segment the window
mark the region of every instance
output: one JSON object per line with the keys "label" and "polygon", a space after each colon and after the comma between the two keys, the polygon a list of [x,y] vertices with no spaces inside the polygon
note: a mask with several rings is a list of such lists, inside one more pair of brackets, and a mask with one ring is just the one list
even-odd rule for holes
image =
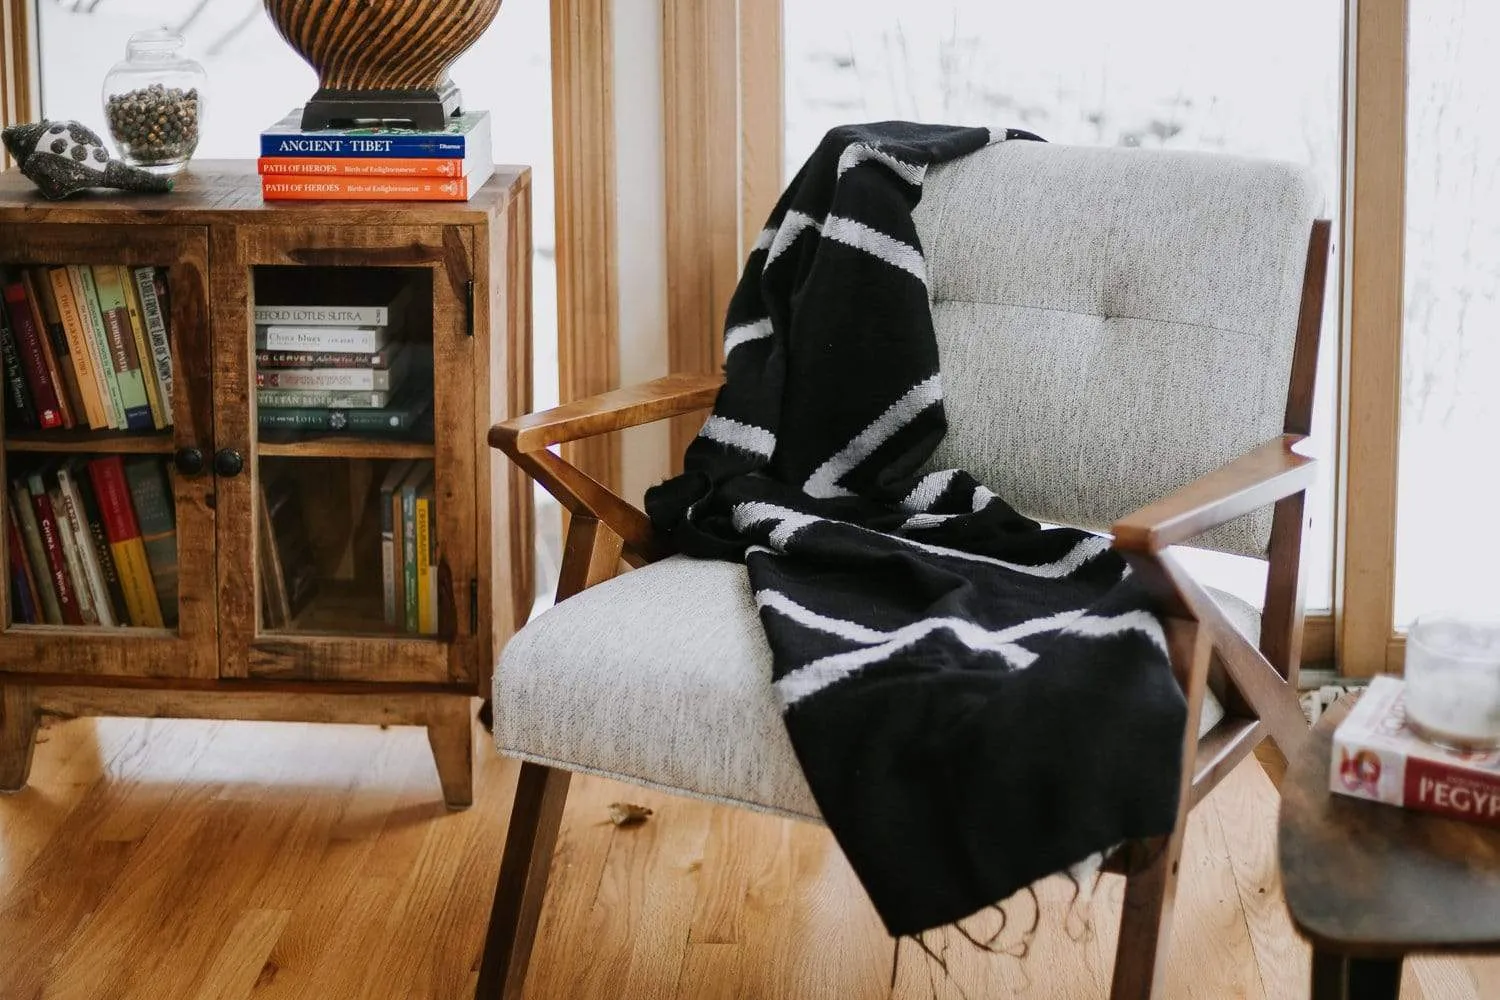
{"label": "window", "polygon": [[1440,0],[1411,4],[1408,58],[1405,286],[1394,623],[1402,627],[1423,611],[1464,609],[1496,614],[1493,566],[1500,561],[1500,534],[1494,530],[1496,496],[1500,493],[1500,392],[1500,179],[1500,129],[1495,128],[1492,97],[1498,79],[1493,56],[1500,41],[1500,7],[1482,0]]}
{"label": "window", "polygon": [[[841,0],[785,5],[786,176],[791,176],[829,126],[889,118],[1022,127],[1056,142],[1218,151],[1296,161],[1312,167],[1321,178],[1331,216],[1337,206],[1343,4],[1337,0],[1273,0],[1247,5],[1206,4],[1193,0],[1148,0],[1127,4],[1095,0],[1065,0],[1041,5],[1013,0],[933,0],[916,6],[901,0]],[[1312,498],[1307,564],[1309,608],[1328,608],[1332,599],[1333,477],[1330,461]],[[1321,455],[1333,456],[1338,294],[1330,289],[1314,425]],[[1264,584],[1263,566],[1252,561],[1218,556],[1196,564],[1208,580],[1258,603]]]}

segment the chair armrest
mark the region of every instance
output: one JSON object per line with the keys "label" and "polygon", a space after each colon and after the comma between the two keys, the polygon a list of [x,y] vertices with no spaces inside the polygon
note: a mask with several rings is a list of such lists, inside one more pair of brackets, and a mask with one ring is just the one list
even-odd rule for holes
{"label": "chair armrest", "polygon": [[1292,449],[1306,437],[1296,434],[1285,434],[1259,446],[1239,458],[1118,521],[1113,527],[1114,547],[1125,552],[1156,553],[1260,507],[1307,489],[1315,481],[1316,461]]}
{"label": "chair armrest", "polygon": [[671,553],[668,544],[657,536],[646,514],[605,486],[548,449],[553,445],[646,423],[710,407],[723,380],[720,376],[670,375],[640,385],[614,390],[493,425],[488,434],[489,445],[502,451],[528,475],[546,488],[571,515],[597,520],[623,541],[625,559],[634,565],[653,562]]}
{"label": "chair armrest", "polygon": [[710,407],[723,381],[722,376],[674,374],[633,386],[610,391],[496,424],[489,430],[488,443],[514,458],[519,454],[539,451],[553,445],[639,425]]}

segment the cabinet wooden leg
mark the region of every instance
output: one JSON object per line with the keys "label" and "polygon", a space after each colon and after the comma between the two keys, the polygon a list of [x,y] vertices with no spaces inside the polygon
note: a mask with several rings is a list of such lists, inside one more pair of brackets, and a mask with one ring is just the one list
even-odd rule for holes
{"label": "cabinet wooden leg", "polygon": [[451,809],[466,809],[473,803],[473,732],[470,712],[471,704],[468,698],[434,698],[426,726],[426,730],[435,761],[446,805]]}
{"label": "cabinet wooden leg", "polygon": [[0,686],[0,792],[16,792],[25,788],[29,776],[39,719],[34,690],[28,687]]}

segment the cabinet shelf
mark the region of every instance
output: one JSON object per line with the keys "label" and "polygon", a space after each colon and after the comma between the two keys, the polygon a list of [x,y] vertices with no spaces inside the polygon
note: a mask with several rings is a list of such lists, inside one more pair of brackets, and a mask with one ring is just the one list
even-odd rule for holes
{"label": "cabinet shelf", "polygon": [[381,439],[356,435],[327,435],[307,439],[280,441],[261,439],[257,445],[258,454],[263,457],[366,459],[381,460],[432,459],[436,453],[432,442]]}
{"label": "cabinet shelf", "polygon": [[8,432],[4,439],[5,450],[17,452],[130,454],[171,454],[174,449],[173,431],[165,430],[159,432],[68,430],[52,430],[36,432]]}

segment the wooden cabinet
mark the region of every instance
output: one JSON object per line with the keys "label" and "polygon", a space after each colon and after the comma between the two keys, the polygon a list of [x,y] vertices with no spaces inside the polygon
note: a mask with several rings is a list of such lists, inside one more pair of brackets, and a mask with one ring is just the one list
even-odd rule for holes
{"label": "wooden cabinet", "polygon": [[[72,429],[26,427],[35,415],[8,404],[3,453],[6,556],[0,657],[0,790],[24,785],[33,731],[41,715],[103,714],[389,723],[427,725],[449,805],[468,804],[472,698],[485,694],[495,654],[525,616],[531,597],[531,494],[522,477],[485,446],[488,426],[530,408],[529,174],[502,169],[471,202],[456,204],[262,203],[252,163],[196,163],[171,195],[40,200],[15,173],[0,176],[0,277],[64,281],[79,268],[126,282],[152,268],[166,313],[172,374],[170,407],[160,386],[152,405],[155,427],[103,430],[75,411]],[[46,621],[16,553],[47,563],[50,550],[31,551],[21,520],[47,509],[22,510],[28,482],[72,511],[67,475],[101,491],[88,501],[105,508],[115,467],[162,484],[175,536],[175,583],[157,576],[160,622]],[[392,302],[388,370],[359,376],[381,402],[377,415],[331,413],[315,425],[287,423],[275,371],[257,343],[256,304],[334,305]],[[421,532],[420,608],[404,599],[412,549],[414,509]],[[88,597],[83,538],[75,538],[72,567]],[[70,343],[60,332],[54,355]]]}

